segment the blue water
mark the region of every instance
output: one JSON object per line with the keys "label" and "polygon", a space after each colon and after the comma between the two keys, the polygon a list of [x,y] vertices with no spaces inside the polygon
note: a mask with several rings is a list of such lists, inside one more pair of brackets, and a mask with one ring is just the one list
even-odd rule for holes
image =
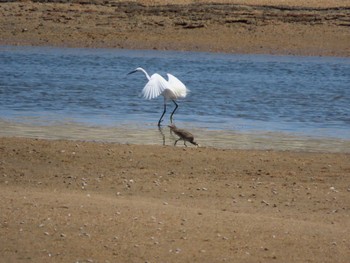
{"label": "blue water", "polygon": [[[350,59],[334,57],[313,57],[217,54],[192,52],[146,51],[138,51],[107,49],[84,49],[0,46],[0,128],[10,133],[9,125],[26,125],[42,127],[76,124],[86,127],[112,128],[137,126],[137,129],[154,129],[163,110],[163,97],[152,100],[145,100],[139,95],[147,79],[142,73],[126,74],[140,65],[151,74],[155,72],[164,75],[169,72],[181,79],[191,91],[187,98],[178,102],[179,108],[175,115],[175,122],[182,126],[190,127],[196,130],[217,131],[227,131],[240,134],[259,133],[274,133],[289,136],[296,136],[350,140]],[[164,124],[169,123],[169,115],[173,108],[173,103],[169,102]]]}

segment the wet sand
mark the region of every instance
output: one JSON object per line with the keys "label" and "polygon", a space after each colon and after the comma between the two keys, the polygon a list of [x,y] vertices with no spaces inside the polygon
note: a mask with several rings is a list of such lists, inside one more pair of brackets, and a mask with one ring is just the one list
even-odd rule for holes
{"label": "wet sand", "polygon": [[[0,120],[0,137],[22,137],[48,139],[60,139],[94,141],[110,143],[169,146],[173,145],[178,136],[170,132],[169,128],[164,126],[159,129],[148,124],[130,124],[110,127],[96,126],[87,126],[72,122],[61,125],[27,124]],[[250,131],[216,130],[191,126],[191,123],[182,124],[177,123],[178,127],[183,128],[195,135],[195,139],[201,146],[222,149],[244,149],[290,151],[342,153],[350,153],[350,140],[333,137],[320,136],[302,135],[295,133],[290,133],[255,131]]]}
{"label": "wet sand", "polygon": [[35,45],[77,47],[93,47],[140,49],[204,51],[217,52],[267,54],[309,55],[332,56],[350,56],[350,1],[314,1],[265,0],[261,1],[218,1],[214,3],[207,1],[178,1],[176,5],[169,1],[104,1],[96,0],[68,1],[13,2],[0,4],[0,44],[21,45]]}
{"label": "wet sand", "polygon": [[0,139],[0,252],[3,262],[234,262],[347,262],[350,256],[350,155],[333,153],[311,153],[279,151],[229,150],[210,148],[135,145],[59,140],[43,140],[6,137]]}

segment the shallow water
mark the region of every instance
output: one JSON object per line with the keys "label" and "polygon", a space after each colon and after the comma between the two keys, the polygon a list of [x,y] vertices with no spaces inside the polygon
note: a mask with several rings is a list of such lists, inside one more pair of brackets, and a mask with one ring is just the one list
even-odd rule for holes
{"label": "shallow water", "polygon": [[[208,53],[186,52],[136,51],[107,49],[83,49],[16,47],[2,46],[0,50],[0,135],[57,138],[152,144],[172,144],[175,138],[169,132],[167,126],[163,128],[164,138],[156,125],[163,109],[163,99],[145,100],[139,96],[142,89],[146,82],[145,76],[141,73],[126,75],[132,69],[142,65],[150,74],[157,72],[163,75],[168,72],[173,74],[183,81],[191,91],[187,98],[179,102],[179,108],[174,116],[177,126],[190,130],[201,145],[224,148],[267,149],[350,152],[350,58],[338,58],[212,54]],[[168,124],[173,105],[169,102],[164,124]]]}

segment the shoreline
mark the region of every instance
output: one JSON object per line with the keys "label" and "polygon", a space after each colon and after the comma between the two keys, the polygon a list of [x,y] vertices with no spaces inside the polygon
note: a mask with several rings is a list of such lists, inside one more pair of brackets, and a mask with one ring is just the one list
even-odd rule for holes
{"label": "shoreline", "polygon": [[[338,132],[336,136],[329,130],[322,132],[315,127],[301,130],[288,130],[284,129],[264,130],[262,124],[260,129],[252,129],[246,124],[236,123],[237,128],[226,126],[228,127],[217,128],[201,122],[195,124],[181,121],[177,126],[185,129],[193,134],[197,143],[206,148],[234,150],[234,149],[249,150],[267,150],[286,151],[324,153],[350,153],[350,139],[345,130],[333,130]],[[82,141],[143,145],[164,145],[171,146],[177,138],[169,129],[166,125],[159,128],[152,122],[124,122],[117,124],[101,124],[72,120],[65,122],[54,119],[48,120],[37,118],[30,121],[25,121],[22,116],[22,120],[0,119],[0,136],[8,138],[13,136],[22,138],[45,139],[54,140],[61,139],[73,141],[75,140]]]}
{"label": "shoreline", "polygon": [[348,28],[350,24],[350,2],[345,1],[343,6],[337,2],[332,6],[327,5],[325,1],[316,8],[300,3],[300,7],[296,7],[285,1],[264,1],[265,5],[259,6],[252,0],[247,6],[238,1],[230,4],[224,1],[217,3],[210,3],[203,1],[199,4],[194,4],[190,1],[183,1],[183,4],[171,5],[158,5],[158,1],[114,2],[108,2],[102,3],[96,0],[92,4],[60,3],[40,3],[26,2],[0,3],[0,23],[4,25],[0,30],[0,43],[4,45],[110,48],[156,50],[199,51],[244,54],[261,54],[350,57],[350,34]]}
{"label": "shoreline", "polygon": [[[229,150],[246,150],[269,151],[283,151],[311,153],[331,153],[350,154],[350,139],[321,136],[310,136],[294,133],[263,131],[246,132],[242,131],[226,130],[217,131],[204,129],[197,127],[187,127],[186,129],[194,135],[201,148]],[[144,146],[150,145],[159,146],[172,146],[177,137],[169,133],[169,130],[163,128],[161,132],[156,128],[139,129],[139,127],[132,128],[128,127],[92,127],[76,124],[71,124],[63,126],[20,125],[11,123],[3,127],[0,137],[7,138],[21,138],[51,140],[60,140],[120,144],[126,144]],[[183,143],[179,143],[179,147],[183,147]]]}

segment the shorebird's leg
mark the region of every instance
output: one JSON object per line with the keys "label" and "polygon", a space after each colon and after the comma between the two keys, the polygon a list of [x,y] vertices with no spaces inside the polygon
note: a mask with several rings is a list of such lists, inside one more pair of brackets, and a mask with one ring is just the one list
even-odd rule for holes
{"label": "shorebird's leg", "polygon": [[175,147],[177,143],[177,142],[182,139],[180,138],[176,140],[174,144]]}
{"label": "shorebird's leg", "polygon": [[178,108],[178,104],[174,101],[176,100],[171,100],[174,102],[175,106],[175,108],[171,114],[170,119],[171,123],[173,123],[173,115],[177,109]]}
{"label": "shorebird's leg", "polygon": [[164,110],[158,122],[158,126],[160,126],[160,124],[162,121],[162,119],[164,115],[166,112],[166,102],[164,99]]}
{"label": "shorebird's leg", "polygon": [[184,139],[184,143],[185,147],[187,147],[186,142]]}

